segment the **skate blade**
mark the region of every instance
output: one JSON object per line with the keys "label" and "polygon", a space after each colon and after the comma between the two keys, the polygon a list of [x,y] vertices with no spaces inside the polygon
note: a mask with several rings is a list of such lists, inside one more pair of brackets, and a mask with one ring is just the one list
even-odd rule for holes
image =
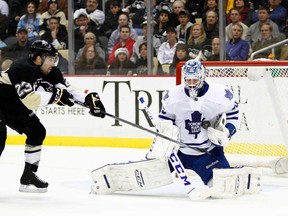
{"label": "skate blade", "polygon": [[45,193],[49,190],[46,188],[38,188],[33,185],[23,185],[21,184],[19,188],[20,193],[21,192],[34,193]]}

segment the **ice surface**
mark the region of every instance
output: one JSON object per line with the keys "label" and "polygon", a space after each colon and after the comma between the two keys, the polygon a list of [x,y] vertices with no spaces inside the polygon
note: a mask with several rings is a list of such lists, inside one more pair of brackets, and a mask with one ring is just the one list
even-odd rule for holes
{"label": "ice surface", "polygon": [[[171,185],[156,189],[143,192],[123,193],[119,193],[111,195],[94,195],[90,194],[90,187],[91,183],[90,174],[92,170],[108,163],[121,162],[143,159],[146,150],[137,149],[82,147],[43,147],[41,164],[37,175],[44,180],[49,182],[48,192],[44,194],[34,194],[18,192],[19,181],[24,165],[24,145],[14,146],[7,145],[0,159],[0,212],[1,216],[78,216],[86,216],[91,215],[100,216],[105,215],[129,216],[142,215],[149,216],[184,215],[213,216],[217,215],[226,216],[250,215],[261,216],[287,216],[288,177],[263,177],[263,191],[258,195],[248,195],[237,198],[224,200],[210,199],[196,202],[190,201],[183,188],[180,181],[177,181]],[[197,177],[192,177],[196,185],[201,183]]]}

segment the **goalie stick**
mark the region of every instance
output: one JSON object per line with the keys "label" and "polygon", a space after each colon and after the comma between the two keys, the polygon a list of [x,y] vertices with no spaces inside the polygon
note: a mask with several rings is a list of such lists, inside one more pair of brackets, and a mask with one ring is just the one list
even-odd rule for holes
{"label": "goalie stick", "polygon": [[[185,188],[188,195],[191,200],[201,200],[207,198],[211,196],[210,190],[207,186],[200,188],[196,188],[196,187],[192,185],[191,180],[188,175],[185,169],[176,152],[174,151],[173,151],[169,158],[169,160],[175,171],[181,180]],[[141,103],[147,115],[155,127],[154,119],[143,97],[138,97],[139,102]]]}

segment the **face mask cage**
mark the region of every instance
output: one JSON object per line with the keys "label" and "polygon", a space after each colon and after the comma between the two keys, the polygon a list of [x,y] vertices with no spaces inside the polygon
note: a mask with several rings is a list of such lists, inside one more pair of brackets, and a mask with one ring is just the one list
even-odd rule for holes
{"label": "face mask cage", "polygon": [[184,66],[183,72],[184,82],[186,87],[189,91],[190,98],[191,97],[197,97],[197,95],[199,91],[202,87],[204,83],[205,77],[205,69],[202,64],[198,61],[192,61],[190,62],[186,62],[186,64]]}

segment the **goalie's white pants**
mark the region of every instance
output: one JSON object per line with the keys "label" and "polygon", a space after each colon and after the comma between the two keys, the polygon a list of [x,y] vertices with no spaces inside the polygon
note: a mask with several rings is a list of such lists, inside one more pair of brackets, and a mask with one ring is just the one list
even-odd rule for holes
{"label": "goalie's white pants", "polygon": [[173,183],[173,179],[169,169],[168,162],[167,160],[151,159],[153,160],[145,160],[133,162],[122,163],[108,164],[92,171],[91,176],[93,181],[91,191],[91,193],[100,194],[109,194],[118,191],[135,191],[151,189],[156,188],[167,185]]}

